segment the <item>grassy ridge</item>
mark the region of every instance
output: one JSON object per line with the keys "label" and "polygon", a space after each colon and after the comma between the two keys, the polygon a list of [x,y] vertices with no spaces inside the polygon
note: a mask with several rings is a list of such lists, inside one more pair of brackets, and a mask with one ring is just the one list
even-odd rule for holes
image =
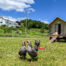
{"label": "grassy ridge", "polygon": [[[34,38],[23,38],[15,37],[17,38],[11,37],[13,38],[6,37],[8,38],[4,37],[2,38],[1,36],[0,39],[0,66],[66,66],[66,43],[56,43],[58,42],[50,44],[47,43],[49,39],[48,37],[44,37],[42,38],[43,37],[37,38],[38,37]],[[19,49],[21,46],[22,41],[27,40],[31,40],[32,42],[32,44],[34,44],[34,40],[37,39],[41,41],[41,46],[47,49],[43,50],[39,50],[38,53],[38,61],[34,61],[30,62],[27,60],[23,60],[19,59],[19,57],[18,53]],[[27,53],[27,58],[30,58],[28,54]]]}

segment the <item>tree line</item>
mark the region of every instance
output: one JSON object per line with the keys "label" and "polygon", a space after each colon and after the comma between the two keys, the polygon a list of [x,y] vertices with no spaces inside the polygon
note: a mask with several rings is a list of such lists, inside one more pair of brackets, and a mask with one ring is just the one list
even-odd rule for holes
{"label": "tree line", "polygon": [[47,29],[48,31],[49,27],[48,29],[48,24],[47,24],[43,22],[34,20],[28,19],[25,19],[25,20],[21,20],[20,22],[22,26],[26,26],[26,20],[27,20],[27,27],[28,29],[33,28],[38,28],[41,29],[39,28]]}

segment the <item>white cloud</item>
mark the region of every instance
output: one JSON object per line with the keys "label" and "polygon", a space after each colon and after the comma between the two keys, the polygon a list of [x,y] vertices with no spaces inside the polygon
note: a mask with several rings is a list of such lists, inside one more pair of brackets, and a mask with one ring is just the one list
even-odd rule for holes
{"label": "white cloud", "polygon": [[41,20],[41,22],[43,22],[47,24],[49,24],[49,21],[47,20]]}
{"label": "white cloud", "polygon": [[26,19],[26,17],[22,17],[20,18],[16,18],[16,21],[18,21]]}
{"label": "white cloud", "polygon": [[[20,12],[24,12],[24,9],[27,8],[31,8],[31,4],[34,4],[35,3],[34,0],[0,0],[0,8],[4,10],[15,10]],[[32,10],[33,12],[33,9]]]}
{"label": "white cloud", "polygon": [[44,23],[49,24],[49,21],[44,21]]}
{"label": "white cloud", "polygon": [[51,23],[47,20],[49,19],[40,19],[39,17],[39,21],[43,22],[47,24]]}
{"label": "white cloud", "polygon": [[36,11],[32,8],[29,8],[29,11],[35,12]]}

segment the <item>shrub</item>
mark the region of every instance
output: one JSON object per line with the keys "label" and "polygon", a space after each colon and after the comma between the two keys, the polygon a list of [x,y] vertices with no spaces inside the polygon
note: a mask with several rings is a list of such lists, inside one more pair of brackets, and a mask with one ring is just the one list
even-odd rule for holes
{"label": "shrub", "polygon": [[44,28],[41,28],[40,31],[42,33],[44,33]]}
{"label": "shrub", "polygon": [[0,34],[4,34],[4,30],[2,29],[0,29]]}

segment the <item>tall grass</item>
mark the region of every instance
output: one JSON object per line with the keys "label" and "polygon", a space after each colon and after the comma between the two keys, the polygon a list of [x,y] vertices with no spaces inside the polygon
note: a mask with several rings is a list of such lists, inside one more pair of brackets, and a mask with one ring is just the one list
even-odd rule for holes
{"label": "tall grass", "polygon": [[[48,39],[48,37],[44,37],[36,38],[38,37],[32,38],[28,38],[14,37],[9,37],[11,38],[7,37],[0,37],[0,66],[66,66],[66,43],[60,42],[62,43],[56,42],[57,43],[48,44],[49,37]],[[38,60],[36,61],[31,61],[31,62],[27,60],[23,60],[19,59],[19,57],[18,53],[20,46],[21,48],[22,42],[23,41],[30,40],[34,46],[34,40],[36,39],[41,41],[41,45],[40,46],[45,48],[45,50],[39,50],[38,53]],[[27,59],[30,59],[30,57],[27,53]]]}

